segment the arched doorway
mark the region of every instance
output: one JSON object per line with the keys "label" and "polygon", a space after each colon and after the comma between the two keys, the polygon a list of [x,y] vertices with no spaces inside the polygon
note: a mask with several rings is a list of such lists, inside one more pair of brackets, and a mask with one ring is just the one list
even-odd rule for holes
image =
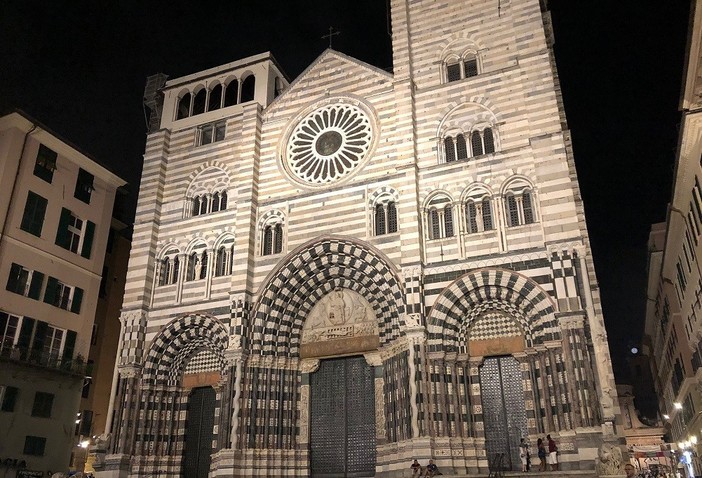
{"label": "arched doorway", "polygon": [[480,386],[482,399],[485,434],[485,446],[488,459],[491,463],[496,455],[504,454],[503,469],[508,470],[521,470],[519,451],[520,438],[528,436],[525,401],[521,370],[519,362],[512,356],[487,357],[480,367]]}
{"label": "arched doorway", "polygon": [[374,375],[373,370],[362,356],[321,360],[318,370],[310,375],[311,400],[310,415],[310,466],[311,476],[316,478],[349,477],[365,477],[374,476],[376,463],[375,412]]}
{"label": "arched doorway", "polygon": [[216,394],[212,387],[200,387],[193,389],[189,397],[187,411],[187,420],[185,430],[185,438],[183,460],[183,475],[192,478],[208,478],[211,460],[215,405]]}

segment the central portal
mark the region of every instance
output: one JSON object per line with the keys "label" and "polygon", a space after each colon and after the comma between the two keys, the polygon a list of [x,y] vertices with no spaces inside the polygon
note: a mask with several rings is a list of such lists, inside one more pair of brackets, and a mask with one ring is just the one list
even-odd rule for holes
{"label": "central portal", "polygon": [[376,459],[374,378],[372,369],[363,357],[321,360],[318,370],[310,375],[311,402],[310,411],[310,465],[312,477],[370,477],[375,475]]}
{"label": "central portal", "polygon": [[481,395],[483,408],[487,457],[491,466],[495,456],[504,453],[503,470],[521,470],[521,465],[519,449],[520,438],[527,438],[527,425],[523,384],[519,362],[512,356],[486,358],[480,368],[480,379]]}

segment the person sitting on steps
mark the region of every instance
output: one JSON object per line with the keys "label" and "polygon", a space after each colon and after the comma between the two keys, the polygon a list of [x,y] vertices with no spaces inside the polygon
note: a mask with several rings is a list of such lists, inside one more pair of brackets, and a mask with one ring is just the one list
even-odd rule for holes
{"label": "person sitting on steps", "polygon": [[417,460],[418,459],[414,459],[413,463],[411,465],[412,474],[412,478],[419,477],[421,476],[422,470],[421,466]]}
{"label": "person sitting on steps", "polygon": [[438,468],[434,463],[432,459],[430,459],[426,469],[425,477],[433,477],[438,475],[442,475],[441,471],[440,473],[438,469]]}

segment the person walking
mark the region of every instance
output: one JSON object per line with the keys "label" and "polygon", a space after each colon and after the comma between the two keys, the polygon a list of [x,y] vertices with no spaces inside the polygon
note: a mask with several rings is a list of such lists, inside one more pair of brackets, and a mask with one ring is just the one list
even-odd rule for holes
{"label": "person walking", "polygon": [[538,456],[540,461],[539,471],[546,471],[547,464],[546,463],[546,451],[543,439],[538,437],[537,444]]}
{"label": "person walking", "polygon": [[555,442],[551,437],[549,433],[546,438],[548,443],[548,462],[551,466],[551,471],[558,471],[558,460],[557,456],[558,452],[558,448]]}

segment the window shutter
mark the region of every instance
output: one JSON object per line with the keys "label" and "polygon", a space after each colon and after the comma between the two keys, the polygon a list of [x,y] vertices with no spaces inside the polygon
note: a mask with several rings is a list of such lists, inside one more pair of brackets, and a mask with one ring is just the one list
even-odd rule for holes
{"label": "window shutter", "polygon": [[397,232],[397,213],[396,206],[394,202],[389,202],[387,205],[387,214],[388,232],[391,233]]}
{"label": "window shutter", "polygon": [[28,297],[39,301],[44,278],[44,274],[37,271],[33,271],[32,278],[30,285]]}
{"label": "window shutter", "polygon": [[56,300],[56,293],[58,286],[58,280],[55,278],[50,276],[48,279],[46,288],[44,296],[44,302],[55,306]]}
{"label": "window shutter", "polygon": [[382,235],[386,233],[386,221],[385,212],[383,204],[377,204],[375,210],[375,235]]}
{"label": "window shutter", "polygon": [[6,290],[17,293],[18,285],[18,281],[20,274],[22,270],[22,266],[18,265],[19,264],[12,263],[7,283]]}
{"label": "window shutter", "polygon": [[81,255],[82,256],[89,259],[91,254],[91,250],[95,229],[95,225],[92,221],[87,221],[84,239],[83,240],[83,244],[82,248]]}
{"label": "window shutter", "polygon": [[445,236],[446,237],[452,237],[454,234],[453,227],[452,206],[447,204],[444,209]]}
{"label": "window shutter", "polygon": [[71,211],[63,207],[62,210],[59,222],[55,243],[61,247],[67,249],[70,247],[68,231],[68,225],[71,219],[72,215]]}
{"label": "window shutter", "polygon": [[83,294],[83,290],[81,288],[75,287],[73,292],[73,296],[70,311],[74,313],[79,314],[80,312]]}
{"label": "window shutter", "polygon": [[34,360],[40,360],[41,358],[49,324],[45,322],[41,321],[37,321],[34,337],[31,347],[31,358]]}
{"label": "window shutter", "polygon": [[65,363],[69,362],[72,360],[75,347],[76,340],[77,334],[75,331],[69,330],[68,329],[62,356],[62,362]]}
{"label": "window shutter", "polygon": [[28,351],[32,334],[34,328],[35,320],[29,317],[24,317],[22,320],[22,324],[20,330],[18,338],[17,345],[20,349],[23,355],[23,358],[26,358],[26,354]]}

